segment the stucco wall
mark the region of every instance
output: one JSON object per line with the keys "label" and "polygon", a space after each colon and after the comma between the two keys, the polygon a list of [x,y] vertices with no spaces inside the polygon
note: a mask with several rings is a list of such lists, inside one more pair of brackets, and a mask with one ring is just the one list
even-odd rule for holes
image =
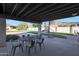
{"label": "stucco wall", "polygon": [[[70,27],[58,27],[57,26],[57,31],[55,31],[55,29],[56,27],[50,26],[50,32],[60,32],[65,33],[70,33]],[[74,33],[79,32],[79,27],[75,27],[77,26],[73,27],[72,28],[72,33]]]}
{"label": "stucco wall", "polygon": [[0,47],[1,47],[5,46],[6,42],[5,44],[6,37],[6,33],[5,35],[6,31],[6,20],[2,18],[0,18]]}

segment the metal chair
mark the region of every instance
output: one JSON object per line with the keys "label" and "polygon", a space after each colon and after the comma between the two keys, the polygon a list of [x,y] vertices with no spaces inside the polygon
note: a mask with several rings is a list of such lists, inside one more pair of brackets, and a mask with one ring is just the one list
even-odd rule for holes
{"label": "metal chair", "polygon": [[26,52],[28,48],[28,55],[30,55],[31,51],[30,53],[31,49],[35,48],[34,49],[36,54],[36,52],[35,41],[31,39],[25,42]]}
{"label": "metal chair", "polygon": [[23,46],[21,41],[19,40],[15,40],[17,41],[12,41],[11,44],[12,46],[11,55],[13,55],[14,57],[16,49],[17,48],[19,47],[22,51],[23,53]]}
{"label": "metal chair", "polygon": [[36,45],[37,43],[40,49],[41,52],[42,45],[45,49],[44,40],[44,38],[40,38],[42,39],[38,39],[36,42]]}

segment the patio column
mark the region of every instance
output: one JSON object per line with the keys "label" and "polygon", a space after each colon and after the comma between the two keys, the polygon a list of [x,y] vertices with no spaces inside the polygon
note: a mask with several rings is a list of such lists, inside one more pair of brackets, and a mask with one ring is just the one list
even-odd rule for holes
{"label": "patio column", "polygon": [[48,29],[48,38],[50,35],[49,36],[50,31],[50,22],[49,20]]}
{"label": "patio column", "polygon": [[38,33],[40,36],[41,32],[41,23],[39,23],[38,29]]}
{"label": "patio column", "polygon": [[0,47],[4,47],[6,45],[5,41],[6,39],[6,20],[4,18],[0,18]]}

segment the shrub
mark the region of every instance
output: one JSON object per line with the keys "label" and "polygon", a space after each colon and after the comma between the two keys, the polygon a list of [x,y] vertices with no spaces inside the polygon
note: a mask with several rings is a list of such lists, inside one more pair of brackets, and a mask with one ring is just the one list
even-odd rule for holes
{"label": "shrub", "polygon": [[11,41],[17,40],[19,37],[18,35],[7,35],[6,38],[6,42]]}

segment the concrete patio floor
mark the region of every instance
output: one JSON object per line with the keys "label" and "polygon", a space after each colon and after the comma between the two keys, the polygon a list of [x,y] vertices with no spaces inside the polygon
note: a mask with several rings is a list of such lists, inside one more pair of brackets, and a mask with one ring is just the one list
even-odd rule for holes
{"label": "concrete patio floor", "polygon": [[[45,37],[45,42],[44,40],[45,48],[42,48],[41,52],[38,46],[37,48],[37,52],[35,55],[34,51],[31,51],[31,56],[79,56],[79,43],[76,41],[71,40],[67,39],[59,38],[54,37],[52,38]],[[18,47],[16,50],[15,56],[27,56],[27,52],[24,47],[24,52],[22,52]],[[4,48],[1,50],[5,49],[8,53],[8,55],[10,55],[11,47],[10,43],[7,43],[7,48]],[[1,48],[0,47],[0,49],[1,49]]]}

